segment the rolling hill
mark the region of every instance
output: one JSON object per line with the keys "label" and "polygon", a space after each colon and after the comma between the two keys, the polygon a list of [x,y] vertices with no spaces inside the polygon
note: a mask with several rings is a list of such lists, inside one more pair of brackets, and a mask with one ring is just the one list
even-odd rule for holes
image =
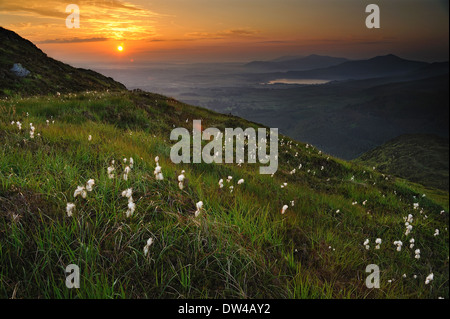
{"label": "rolling hill", "polygon": [[448,191],[449,189],[449,140],[435,135],[426,135],[415,134],[411,135],[402,135],[362,155],[357,161],[358,161],[370,166],[376,165],[379,170],[391,174],[431,187],[439,188]]}
{"label": "rolling hill", "polygon": [[265,70],[280,70],[278,71],[287,70],[309,70],[313,69],[329,67],[337,65],[349,60],[342,58],[334,57],[317,55],[313,54],[305,57],[282,57],[278,59],[271,61],[255,61],[245,64],[245,67],[250,69]]}
{"label": "rolling hill", "polygon": [[[57,85],[66,75],[58,71],[46,82],[23,82],[0,101],[0,298],[350,298],[448,298],[449,267],[448,194],[432,189],[425,190],[422,186],[360,164],[341,160],[328,155],[311,145],[280,135],[278,156],[279,168],[273,176],[259,174],[259,164],[174,164],[170,159],[172,129],[178,127],[193,131],[192,120],[201,119],[203,128],[263,128],[260,124],[186,104],[164,96],[139,90],[129,91],[111,83],[115,90],[77,91],[85,84],[75,85],[72,92],[63,93]],[[365,286],[366,268],[370,264],[377,264],[381,271],[381,289],[370,289]],[[66,289],[66,269],[68,264],[78,264],[81,272],[80,289]],[[61,65],[42,55],[39,67],[51,71]],[[405,218],[413,214],[412,234],[405,234]],[[0,58],[7,56],[17,62],[20,58],[0,50]],[[39,90],[39,83],[45,95],[29,95]],[[434,280],[426,285],[425,280],[432,272]],[[383,241],[378,250],[374,243],[378,238]],[[101,75],[93,73],[93,78],[102,79]],[[185,177],[180,188],[180,174]],[[420,259],[414,251],[420,248]],[[405,244],[398,249],[398,240]],[[416,246],[410,247],[412,237]]]}
{"label": "rolling hill", "polygon": [[[23,95],[45,94],[58,92],[63,93],[76,92],[80,92],[88,90],[121,90],[126,89],[124,85],[93,71],[72,67],[59,61],[50,58],[33,44],[29,41],[22,38],[14,32],[0,27],[0,37],[1,41],[0,52],[0,97],[19,93]],[[26,70],[23,75],[29,72],[27,76],[21,76],[14,73],[11,69],[18,64]]]}

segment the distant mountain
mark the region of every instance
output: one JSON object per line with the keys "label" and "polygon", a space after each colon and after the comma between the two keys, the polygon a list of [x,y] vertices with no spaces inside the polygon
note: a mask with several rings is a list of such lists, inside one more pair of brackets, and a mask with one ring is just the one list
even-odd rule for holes
{"label": "distant mountain", "polygon": [[286,71],[291,70],[308,70],[328,67],[340,64],[349,60],[344,58],[325,56],[317,55],[313,55],[315,54],[304,57],[281,57],[277,59],[270,61],[254,61],[249,63],[244,66],[249,69],[270,70],[284,70]]}
{"label": "distant mountain", "polygon": [[427,135],[415,134],[413,135],[402,135],[362,155],[355,161],[372,166],[376,166],[378,171],[382,171],[394,175],[431,187],[449,190],[449,139],[444,138],[433,135]]}
{"label": "distant mountain", "polygon": [[[432,68],[429,63],[424,62],[407,60],[391,54],[383,56],[379,56],[366,60],[349,61],[336,65],[323,68],[319,68],[311,70],[301,71],[289,71],[285,73],[270,74],[266,74],[266,78],[282,77],[289,78],[299,78],[339,80],[359,79],[363,79],[398,76],[402,75],[428,67],[430,67],[430,73],[433,68]],[[435,66],[439,68],[443,66]]]}
{"label": "distant mountain", "polygon": [[28,40],[24,39],[12,31],[0,27],[0,96],[5,96],[19,93],[23,95],[29,95],[55,93],[79,92],[89,90],[121,90],[126,89],[124,85],[93,71],[79,68],[75,68],[49,57]]}

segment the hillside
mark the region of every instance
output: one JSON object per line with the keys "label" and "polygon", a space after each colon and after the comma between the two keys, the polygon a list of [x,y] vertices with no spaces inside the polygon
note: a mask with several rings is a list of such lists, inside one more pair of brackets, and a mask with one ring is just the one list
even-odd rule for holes
{"label": "hillside", "polygon": [[448,191],[449,187],[449,140],[444,138],[432,135],[424,135],[417,134],[413,135],[403,135],[389,141],[383,145],[362,155],[358,161],[370,166],[376,165],[379,170],[391,174],[431,187],[443,189]]}
{"label": "hillside", "polygon": [[[0,97],[14,94],[18,94],[30,96],[36,94],[80,92],[88,90],[104,91],[105,90],[121,90],[126,89],[124,85],[93,71],[72,67],[59,61],[50,58],[33,44],[29,41],[22,38],[15,33],[4,28],[0,27]],[[18,63],[30,73],[25,76],[19,76],[10,70]]]}
{"label": "hillside", "polygon": [[[378,56],[364,60],[353,60],[344,62],[326,67],[322,67],[300,71],[291,70],[286,72],[277,72],[254,75],[260,82],[265,82],[271,79],[278,78],[313,79],[342,80],[351,80],[377,78],[400,76],[422,69],[426,69],[429,63],[418,61],[407,60],[391,54],[383,56]],[[442,65],[437,65],[438,69]]]}
{"label": "hillside", "polygon": [[[194,119],[202,120],[202,128],[257,128],[263,126],[231,115],[225,115],[179,102],[171,98],[146,92],[121,90],[97,92],[86,92],[23,97],[13,95],[0,101],[0,298],[428,298],[449,297],[449,275],[448,194],[384,174],[373,168],[331,157],[310,145],[280,135],[279,144],[279,169],[273,176],[259,174],[259,164],[174,164],[170,158],[172,128],[183,127],[192,132]],[[81,273],[81,289],[66,289],[65,267],[70,264],[79,265]],[[366,268],[370,264],[379,265],[381,273],[381,289],[368,289],[365,284]],[[405,234],[405,217],[413,215],[411,234]],[[158,165],[162,169],[163,179],[155,178]],[[183,169],[185,177],[181,190],[178,179]],[[399,251],[394,243],[400,240],[404,244]],[[425,280],[432,272],[434,280],[426,284]],[[377,238],[383,240],[378,250],[375,244]],[[415,249],[420,249],[420,258],[416,258]],[[415,247],[409,246],[413,237]]]}

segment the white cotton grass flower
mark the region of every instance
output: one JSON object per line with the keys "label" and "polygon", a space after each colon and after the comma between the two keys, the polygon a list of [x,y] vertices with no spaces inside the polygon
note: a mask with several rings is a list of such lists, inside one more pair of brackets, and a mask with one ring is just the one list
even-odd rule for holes
{"label": "white cotton grass flower", "polygon": [[154,240],[152,239],[154,238],[149,238],[147,241],[146,246],[145,244],[143,251],[144,249],[144,255],[147,256],[149,251],[150,246],[152,245]]}
{"label": "white cotton grass flower", "polygon": [[230,189],[230,193],[232,193],[234,190],[234,186],[230,186],[229,189]]}
{"label": "white cotton grass flower", "polygon": [[66,209],[67,215],[68,217],[72,217],[73,211],[75,208],[75,204],[71,203],[67,203]]}
{"label": "white cotton grass flower", "polygon": [[377,245],[376,244],[375,249],[379,250],[381,248],[382,240],[381,238],[377,238],[375,242]]}
{"label": "white cotton grass flower", "polygon": [[17,120],[16,124],[19,130],[22,130],[22,124],[18,121]]}
{"label": "white cotton grass flower", "polygon": [[239,179],[241,180],[238,180],[237,184],[239,185],[244,183],[244,179]]}
{"label": "white cotton grass flower", "polygon": [[181,191],[182,190],[184,189],[184,184],[185,176],[184,174],[185,172],[184,169],[178,177],[178,185]]}
{"label": "white cotton grass flower", "polygon": [[434,274],[432,273],[430,274],[426,277],[425,284],[427,285],[431,283],[432,280],[433,282],[434,278]]}
{"label": "white cotton grass flower", "polygon": [[135,203],[131,201],[129,201],[128,204],[128,209],[126,213],[126,216],[127,218],[132,216],[134,214],[136,207]]}
{"label": "white cotton grass flower", "polygon": [[402,248],[403,244],[401,241],[394,241],[394,245],[398,246],[397,247],[397,251],[398,251],[400,252]]}
{"label": "white cotton grass flower", "polygon": [[132,202],[132,188],[129,188],[125,190],[122,193],[122,197],[124,197],[128,198],[129,202],[131,200]]}
{"label": "white cotton grass flower", "polygon": [[157,162],[157,166],[155,168],[154,173],[156,180],[161,180],[165,179],[163,177],[161,165],[160,167],[158,163]]}
{"label": "white cotton grass flower", "polygon": [[74,196],[72,197],[77,198],[75,197],[80,196],[85,199],[87,197],[87,193],[85,187],[81,186],[77,186],[77,188],[74,193]]}
{"label": "white cotton grass flower", "polygon": [[435,229],[435,230],[434,236],[436,236],[434,237],[439,236],[440,232],[439,233],[439,229]]}
{"label": "white cotton grass flower", "polygon": [[293,199],[290,203],[290,204],[293,208],[295,204],[295,202]]}
{"label": "white cotton grass flower", "polygon": [[30,138],[34,139],[35,128],[31,122],[30,125]]}
{"label": "white cotton grass flower", "polygon": [[134,164],[134,160],[131,156],[129,159],[129,167],[132,168],[133,168]]}
{"label": "white cotton grass flower", "polygon": [[88,141],[92,141],[92,135],[89,135],[88,137]]}
{"label": "white cotton grass flower", "polygon": [[284,214],[288,208],[288,205],[284,205],[281,210],[281,214]]}
{"label": "white cotton grass flower", "polygon": [[128,166],[126,166],[123,173],[123,180],[127,181],[128,180],[128,176],[131,171],[131,168]]}
{"label": "white cotton grass flower", "polygon": [[413,226],[407,223],[406,227],[405,236],[407,236],[411,233]]}
{"label": "white cotton grass flower", "polygon": [[232,176],[228,176],[227,179],[228,184],[230,181],[231,183],[231,181],[233,177]]}
{"label": "white cotton grass flower", "polygon": [[220,179],[218,183],[219,187],[222,188],[224,187],[223,182],[224,182],[223,179]]}
{"label": "white cotton grass flower", "polygon": [[421,253],[420,249],[416,249],[415,252],[415,257],[416,259],[420,259],[420,255]]}
{"label": "white cotton grass flower", "polygon": [[203,209],[203,203],[204,202],[200,201],[196,203],[196,207],[197,209],[195,212],[195,217],[198,217]]}
{"label": "white cotton grass flower", "polygon": [[412,222],[413,224],[413,219],[414,221],[413,216],[412,214],[409,214],[406,220],[406,222],[411,224]]}
{"label": "white cotton grass flower", "polygon": [[114,166],[111,165],[111,166],[107,168],[107,172],[109,180],[110,179],[114,179],[115,175],[113,173],[115,169]]}
{"label": "white cotton grass flower", "polygon": [[93,186],[95,185],[95,180],[93,179],[89,179],[86,184],[86,189],[89,193],[90,192],[93,190]]}
{"label": "white cotton grass flower", "polygon": [[410,247],[409,245],[410,249],[413,249],[415,245],[415,239],[413,238],[411,238],[409,242],[410,242]]}
{"label": "white cotton grass flower", "polygon": [[370,248],[369,241],[370,243],[369,239],[366,239],[363,244],[365,246],[366,250],[369,250]]}

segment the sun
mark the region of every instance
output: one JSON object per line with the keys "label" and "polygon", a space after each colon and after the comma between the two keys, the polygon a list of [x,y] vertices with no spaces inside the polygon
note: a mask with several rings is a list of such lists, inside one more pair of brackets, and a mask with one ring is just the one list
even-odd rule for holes
{"label": "sun", "polygon": [[121,52],[125,49],[124,48],[122,45],[119,45],[117,48],[118,51]]}

